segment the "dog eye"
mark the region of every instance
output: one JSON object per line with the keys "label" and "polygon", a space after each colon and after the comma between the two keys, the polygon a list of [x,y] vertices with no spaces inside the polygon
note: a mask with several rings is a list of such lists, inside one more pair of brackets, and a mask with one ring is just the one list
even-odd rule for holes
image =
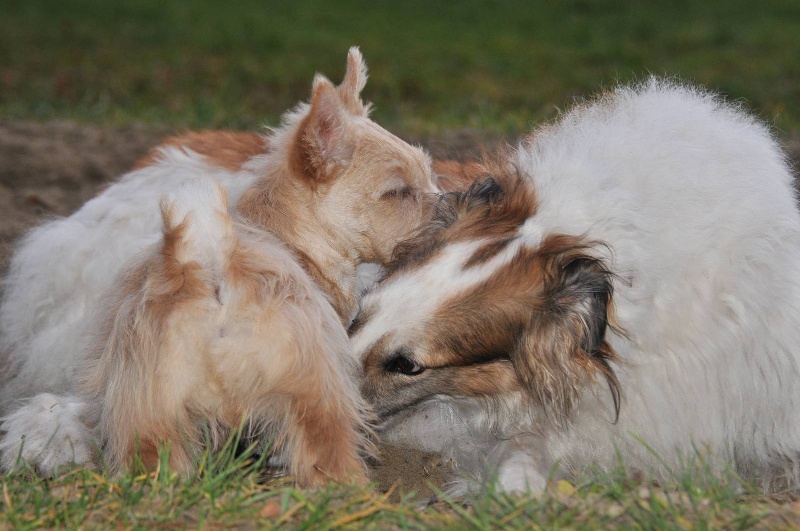
{"label": "dog eye", "polygon": [[385,367],[387,371],[412,376],[420,374],[426,369],[424,367],[403,354],[399,354],[392,358],[387,362]]}

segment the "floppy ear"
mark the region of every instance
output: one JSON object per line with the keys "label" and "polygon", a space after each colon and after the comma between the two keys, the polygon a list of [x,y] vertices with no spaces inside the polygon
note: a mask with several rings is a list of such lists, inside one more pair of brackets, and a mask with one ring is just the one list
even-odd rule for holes
{"label": "floppy ear", "polygon": [[358,48],[354,46],[350,48],[348,53],[346,73],[342,82],[337,89],[344,105],[351,113],[362,116],[367,116],[370,109],[370,104],[364,104],[360,98],[360,93],[366,85],[367,79],[367,67]]}
{"label": "floppy ear", "polygon": [[568,419],[581,396],[583,387],[600,376],[606,380],[612,393],[615,415],[618,416],[620,395],[618,382],[609,364],[616,356],[605,338],[612,295],[611,274],[601,261],[584,253],[582,247],[571,247],[547,252],[546,247],[560,247],[559,241],[543,243],[545,250],[542,265],[544,270],[542,292],[529,321],[511,357],[518,377],[530,395],[543,406],[552,420],[562,425]]}
{"label": "floppy ear", "polygon": [[347,165],[351,161],[354,149],[354,140],[348,128],[349,115],[331,82],[321,75],[317,75],[314,81],[312,98],[308,114],[301,124],[294,146],[296,171],[316,183],[334,178],[340,168]]}

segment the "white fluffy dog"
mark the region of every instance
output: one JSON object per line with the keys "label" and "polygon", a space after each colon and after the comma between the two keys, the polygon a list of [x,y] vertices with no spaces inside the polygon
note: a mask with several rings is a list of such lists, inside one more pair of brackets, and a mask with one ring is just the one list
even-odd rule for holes
{"label": "white fluffy dog", "polygon": [[[365,407],[346,370],[351,359],[344,329],[356,309],[356,269],[361,262],[387,263],[397,242],[430,217],[423,195],[434,191],[429,155],[395,137],[369,119],[369,106],[359,98],[366,81],[366,67],[358,50],[352,48],[343,82],[337,87],[321,76],[315,77],[311,101],[286,115],[283,125],[266,136],[226,132],[189,133],[167,141],[130,172],[69,218],[51,221],[28,234],[13,257],[0,312],[0,414],[5,414],[0,442],[0,464],[9,469],[20,454],[47,474],[57,465],[92,459],[91,441],[96,436],[109,468],[119,471],[131,461],[137,439],[145,464],[154,465],[158,446],[172,443],[172,465],[188,473],[202,444],[204,425],[219,441],[246,416],[252,425],[268,429],[257,435],[277,439],[298,482],[305,485],[365,475],[358,451],[365,447]],[[159,197],[173,193],[159,212]]]}
{"label": "white fluffy dog", "polygon": [[554,468],[558,478],[594,466],[613,468],[619,459],[662,479],[698,450],[717,470],[729,465],[745,478],[759,481],[765,489],[799,485],[800,453],[800,222],[790,166],[766,127],[737,107],[701,90],[652,79],[640,86],[624,87],[571,110],[556,123],[538,129],[497,162],[484,164],[484,177],[466,194],[453,194],[440,205],[438,219],[401,252],[387,279],[363,300],[363,310],[351,328],[351,341],[362,365],[362,391],[384,419],[383,436],[396,444],[440,452],[454,458],[460,478],[453,491],[477,488],[485,480],[496,476],[503,490],[543,489]]}

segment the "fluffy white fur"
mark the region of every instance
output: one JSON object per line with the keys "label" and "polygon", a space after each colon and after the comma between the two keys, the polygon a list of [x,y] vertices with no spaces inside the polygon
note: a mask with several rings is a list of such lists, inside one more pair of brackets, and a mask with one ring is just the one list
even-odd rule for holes
{"label": "fluffy white fur", "polygon": [[[540,409],[530,411],[521,395],[502,396],[497,400],[459,398],[457,390],[430,388],[428,399],[387,419],[383,436],[397,444],[440,452],[454,459],[460,479],[452,489],[456,493],[475,488],[496,474],[503,490],[542,489],[556,462],[559,477],[595,465],[607,469],[616,465],[618,452],[626,464],[668,479],[667,467],[680,471],[682,459],[695,457],[695,449],[708,457],[716,471],[729,464],[745,478],[758,480],[766,489],[787,485],[797,488],[800,476],[800,224],[791,171],[781,150],[765,126],[739,108],[701,90],[666,81],[651,80],[639,86],[624,87],[566,113],[557,123],[537,129],[512,152],[509,162],[535,191],[539,209],[517,231],[522,247],[536,249],[548,234],[562,233],[604,243],[592,249],[613,273],[613,306],[624,335],[607,332],[607,338],[620,360],[613,364],[623,395],[617,424],[610,395],[604,381],[586,387],[569,424],[560,426],[548,421]],[[391,338],[387,351],[405,346],[425,360],[431,314],[424,308],[441,307],[458,287],[451,251],[461,250],[460,264],[470,259],[469,245],[459,241],[412,270],[402,269],[363,301],[368,321],[351,340],[366,363],[379,339]],[[416,385],[423,375],[405,378],[397,394]],[[375,406],[396,397],[376,393]]]}
{"label": "fluffy white fur", "polygon": [[91,432],[81,419],[85,409],[85,403],[82,398],[75,396],[58,396],[42,392],[31,399],[4,419],[3,426],[8,435],[0,439],[0,467],[4,470],[9,470],[17,464],[17,460],[21,459],[34,465],[42,476],[50,476],[60,467],[72,462],[86,463],[91,461],[95,450],[95,440]]}

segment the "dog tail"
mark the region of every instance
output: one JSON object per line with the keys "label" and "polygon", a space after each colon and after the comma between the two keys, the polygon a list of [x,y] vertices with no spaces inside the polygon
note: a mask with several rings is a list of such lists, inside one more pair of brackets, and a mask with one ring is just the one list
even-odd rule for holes
{"label": "dog tail", "polygon": [[182,264],[193,262],[200,264],[203,269],[212,273],[220,273],[229,260],[235,244],[235,236],[233,222],[228,209],[227,193],[222,186],[213,179],[204,177],[187,182],[161,199],[161,214],[163,219],[165,247],[173,249],[175,259]]}

